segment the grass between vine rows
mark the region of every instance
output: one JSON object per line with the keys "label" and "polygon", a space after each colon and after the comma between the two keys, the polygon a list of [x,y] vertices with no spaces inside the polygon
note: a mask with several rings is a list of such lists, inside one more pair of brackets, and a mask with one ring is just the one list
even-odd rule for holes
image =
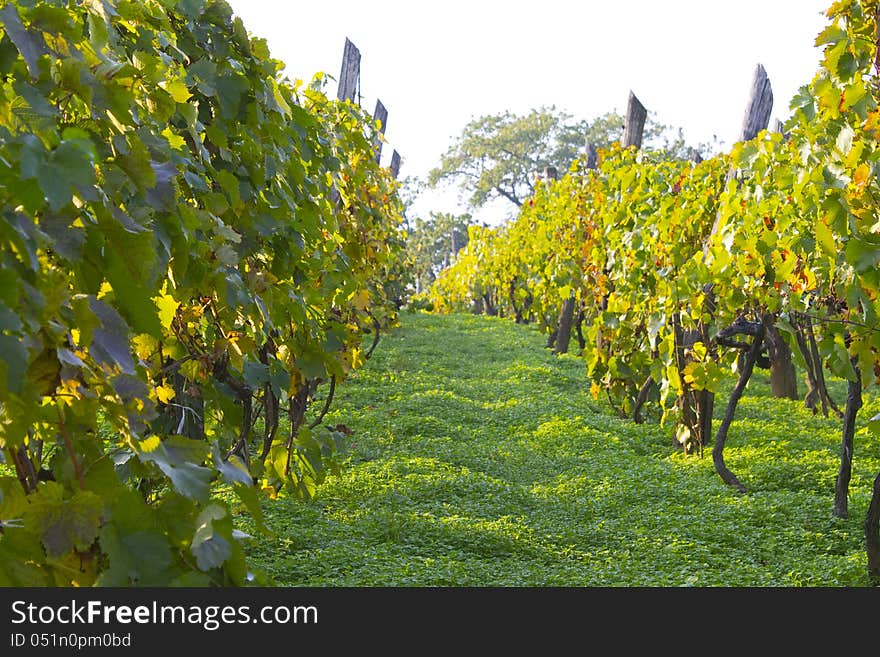
{"label": "grass between vine rows", "polygon": [[[496,318],[403,313],[402,326],[384,337],[369,364],[341,387],[327,423],[343,422],[355,431],[342,475],[328,478],[311,502],[280,499],[265,503],[271,538],[252,533],[247,550],[251,562],[282,586],[867,586],[863,524],[872,481],[880,467],[880,444],[863,430],[866,421],[880,410],[876,394],[868,394],[857,427],[849,519],[832,517],[833,489],[838,465],[841,420],[812,415],[800,402],[772,399],[765,370],[757,372],[741,401],[725,452],[727,463],[750,490],[745,496],[724,485],[714,470],[710,453],[685,457],[671,445],[671,428],[616,419],[608,406],[590,398],[583,361],[574,355],[553,356],[536,330]],[[716,399],[716,426],[729,397],[724,390]],[[842,406],[846,385],[834,381],[831,393]]]}

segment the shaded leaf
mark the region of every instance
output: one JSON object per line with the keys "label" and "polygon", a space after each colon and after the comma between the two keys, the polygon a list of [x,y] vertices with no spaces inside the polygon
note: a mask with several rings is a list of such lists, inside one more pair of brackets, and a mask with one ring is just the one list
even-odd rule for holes
{"label": "shaded leaf", "polygon": [[216,441],[213,445],[213,460],[214,466],[221,474],[226,482],[230,484],[242,484],[248,486],[253,486],[253,480],[248,470],[238,457],[234,455],[228,460],[224,459]]}
{"label": "shaded leaf", "polygon": [[39,77],[40,71],[38,64],[38,58],[49,53],[41,35],[29,32],[24,26],[16,8],[13,4],[8,4],[0,10],[0,20],[3,24],[7,33],[19,51],[26,63],[31,76],[35,78]]}
{"label": "shaded leaf", "polygon": [[104,507],[101,498],[91,491],[78,491],[70,499],[64,499],[64,487],[54,482],[47,482],[31,497],[30,507],[25,515],[25,522],[38,534],[49,558],[59,558],[73,550],[87,550],[98,536],[100,518]]}
{"label": "shaded leaf", "polygon": [[232,546],[229,540],[215,531],[214,521],[221,520],[228,515],[226,509],[216,504],[211,504],[201,511],[197,519],[196,530],[191,543],[191,551],[196,557],[198,566],[201,570],[206,571],[216,567],[220,567],[232,554]]}
{"label": "shaded leaf", "polygon": [[125,373],[134,373],[134,364],[130,349],[130,339],[128,326],[119,314],[111,307],[102,301],[92,297],[89,300],[89,308],[101,324],[101,328],[95,327],[92,332],[92,340],[89,350],[95,360],[100,364],[112,367],[117,366]]}

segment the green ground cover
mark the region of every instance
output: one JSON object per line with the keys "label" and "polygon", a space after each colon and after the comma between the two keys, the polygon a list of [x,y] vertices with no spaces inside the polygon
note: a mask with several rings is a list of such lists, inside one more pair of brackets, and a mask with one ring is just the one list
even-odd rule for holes
{"label": "green ground cover", "polygon": [[[246,550],[253,564],[282,586],[867,586],[863,523],[873,478],[880,469],[880,444],[863,430],[866,420],[880,411],[876,394],[868,392],[858,427],[848,520],[836,519],[831,513],[840,439],[840,420],[813,415],[799,402],[772,399],[765,371],[758,371],[741,402],[725,451],[727,463],[749,489],[745,496],[724,485],[714,470],[710,454],[685,457],[671,445],[670,429],[653,422],[641,425],[615,418],[608,407],[590,397],[581,359],[571,355],[556,357],[542,347],[545,339],[532,329],[494,318],[403,313],[402,326],[383,339],[369,364],[339,389],[328,423],[343,422],[354,431],[342,474],[328,479],[310,502],[281,499],[266,503],[266,520],[274,536],[260,536],[242,515],[243,528],[254,534]],[[831,394],[842,404],[846,387],[835,381]],[[728,394],[720,393],[715,416],[721,416]]]}

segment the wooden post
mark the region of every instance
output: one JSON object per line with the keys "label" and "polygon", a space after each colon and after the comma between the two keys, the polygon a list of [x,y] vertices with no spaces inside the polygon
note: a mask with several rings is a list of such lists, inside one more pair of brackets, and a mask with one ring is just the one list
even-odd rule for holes
{"label": "wooden post", "polygon": [[360,62],[361,56],[357,47],[346,37],[344,49],[341,71],[338,83],[338,89],[337,96],[340,101],[348,100],[354,103],[357,92],[360,74]]}
{"label": "wooden post", "polygon": [[598,153],[595,145],[588,140],[585,145],[585,167],[588,169],[596,169],[598,164]]}
{"label": "wooden post", "polygon": [[[769,79],[762,65],[758,63],[756,67],[749,99],[747,104],[739,139],[741,141],[754,139],[760,131],[767,128],[773,103],[773,95]],[[718,231],[720,215],[717,215],[711,231],[710,236],[714,236]],[[736,176],[736,172],[732,168],[727,175],[728,181]],[[708,241],[703,251],[706,253],[708,248]]]}
{"label": "wooden post", "polygon": [[739,140],[746,141],[753,139],[763,130],[767,128],[773,104],[773,95],[769,79],[763,66],[759,63],[755,70],[749,102],[746,108]]}
{"label": "wooden post", "polygon": [[[714,403],[714,393],[707,391],[688,390],[678,400],[683,424],[688,427],[691,440],[696,440],[696,444],[700,449],[711,441],[712,422]],[[747,104],[740,134],[739,141],[754,139],[760,131],[767,128],[773,103],[773,97],[769,79],[762,65],[757,64],[749,100]],[[700,323],[695,330],[685,330],[677,324],[675,336],[676,353],[681,356],[680,365],[685,366],[689,359],[683,356],[697,340],[709,345],[708,330],[706,324]],[[715,300],[713,287],[710,283],[705,289],[706,295],[706,309],[710,315],[714,313]],[[716,217],[708,239],[704,245],[704,255],[708,253],[709,241],[719,231],[720,213]],[[789,373],[788,367],[780,361],[777,370]],[[728,174],[728,181],[735,177],[736,172],[732,169]],[[774,338],[775,327],[771,326],[766,329]],[[688,451],[687,444],[684,451]]]}
{"label": "wooden post", "polygon": [[[387,122],[388,112],[381,100],[377,99],[376,108],[373,117],[373,119],[379,122],[379,134],[384,136]],[[374,146],[376,150],[376,162],[379,163],[381,155],[382,145],[382,140],[378,134],[374,142]]]}
{"label": "wooden post", "polygon": [[394,150],[391,158],[390,167],[389,167],[393,177],[396,179],[398,177],[401,164],[401,158],[398,152]]}
{"label": "wooden post", "polygon": [[[767,327],[767,347],[771,362],[770,369],[771,386],[775,397],[794,399],[798,399],[797,381],[796,373],[789,346],[773,324]],[[773,105],[773,94],[769,79],[763,66],[759,63],[755,69],[749,101],[746,108],[739,141],[755,139],[761,131],[768,128]],[[773,127],[782,133],[782,124],[777,121]]]}
{"label": "wooden post", "polygon": [[625,120],[622,142],[622,147],[627,148],[634,145],[637,150],[641,148],[644,127],[647,116],[647,110],[631,91],[629,95],[627,114]]}

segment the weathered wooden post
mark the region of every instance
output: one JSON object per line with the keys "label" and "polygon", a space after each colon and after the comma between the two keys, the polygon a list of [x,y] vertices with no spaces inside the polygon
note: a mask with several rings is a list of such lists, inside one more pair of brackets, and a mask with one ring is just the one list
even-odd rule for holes
{"label": "weathered wooden post", "polygon": [[359,49],[346,37],[341,70],[338,85],[337,96],[340,101],[347,100],[354,103],[358,88],[360,73],[360,63],[361,57]]}
{"label": "weathered wooden post", "polygon": [[382,140],[381,136],[384,135],[386,128],[388,112],[381,100],[377,99],[376,108],[373,115],[373,119],[379,122],[379,133],[375,138],[373,143],[376,150],[376,163],[380,162],[382,147]]}
{"label": "weathered wooden post", "polygon": [[401,158],[398,152],[394,149],[392,156],[389,168],[393,177],[396,179],[398,177],[401,164]]}
{"label": "weathered wooden post", "polygon": [[[711,442],[712,420],[714,405],[714,394],[706,390],[698,391],[686,391],[679,399],[679,406],[688,442],[682,446],[688,451],[688,444],[693,444],[701,448]],[[763,65],[757,64],[738,140],[743,141],[754,139],[768,125],[773,103],[773,96],[769,79]],[[695,342],[701,341],[705,344],[710,343],[706,325],[701,324],[695,329],[684,329],[676,318],[675,327],[676,359],[681,370],[691,360],[687,354]],[[714,298],[711,286],[706,289],[706,310],[710,313],[714,312]],[[768,329],[766,336],[779,351],[780,358],[784,353],[785,343],[780,336],[781,345],[774,341]],[[723,446],[716,446],[712,456],[725,468],[722,454]],[[719,231],[720,213],[716,217],[710,233],[710,239]],[[728,175],[728,180],[736,176],[735,171],[731,170]],[[708,239],[704,248],[704,254],[708,252]]]}
{"label": "weathered wooden post", "polygon": [[756,67],[749,99],[744,116],[739,141],[747,141],[755,138],[760,132],[768,127],[773,105],[773,95],[769,79],[763,66],[759,63]]}
{"label": "weathered wooden post", "polygon": [[596,146],[588,140],[585,145],[585,167],[588,169],[595,169],[598,165],[598,152]]}
{"label": "weathered wooden post", "polygon": [[629,96],[627,114],[626,113],[622,142],[622,147],[627,148],[634,145],[636,149],[641,149],[644,128],[647,116],[647,110],[638,99],[631,90]]}
{"label": "weathered wooden post", "polygon": [[[769,79],[763,66],[758,64],[755,70],[749,98],[746,107],[738,141],[753,140],[768,125],[773,103],[773,96]],[[679,401],[684,424],[694,436],[700,447],[711,442],[712,418],[714,406],[714,393],[704,391],[687,391]],[[685,354],[697,340],[708,345],[709,338],[706,326],[701,324],[694,330],[683,330],[679,324],[676,328],[676,355],[681,366],[686,365],[690,358]],[[711,287],[706,290],[706,310],[713,314],[715,303]],[[722,443],[713,449],[713,459],[724,468]],[[720,214],[715,219],[710,235],[710,240],[719,230]],[[728,175],[730,179],[736,175],[732,170]],[[704,253],[709,250],[707,241]]]}
{"label": "weathered wooden post", "polygon": [[[776,317],[770,313],[759,317],[758,322],[737,322],[719,332],[719,338],[745,333],[754,336],[752,344],[742,358],[742,367],[738,381],[730,398],[712,450],[713,461],[717,472],[725,482],[745,493],[746,488],[726,466],[723,453],[729,427],[732,422],[737,403],[747,383],[758,355],[762,349],[767,349],[771,364],[771,386],[778,397],[782,388],[793,385],[796,399],[796,383],[790,349],[775,327]],[[759,63],[755,70],[750,98],[744,116],[740,137],[741,141],[755,139],[762,130],[767,128],[772,107],[773,97],[769,80],[763,67]],[[709,285],[706,290],[707,304],[706,310],[711,314],[714,310],[714,292]],[[744,330],[750,325],[759,324],[757,332],[748,333]],[[717,233],[720,218],[716,216],[711,235]],[[706,329],[701,324],[700,328],[706,340]]]}
{"label": "weathered wooden post", "polygon": [[[765,343],[770,361],[770,379],[772,391],[775,397],[795,400],[799,399],[797,388],[797,379],[790,348],[775,326],[768,326]],[[769,79],[763,66],[759,63],[755,69],[750,97],[744,116],[740,137],[740,141],[752,140],[763,130],[768,128],[773,105],[773,94]],[[778,120],[774,126],[777,131],[782,132],[782,124]]]}

